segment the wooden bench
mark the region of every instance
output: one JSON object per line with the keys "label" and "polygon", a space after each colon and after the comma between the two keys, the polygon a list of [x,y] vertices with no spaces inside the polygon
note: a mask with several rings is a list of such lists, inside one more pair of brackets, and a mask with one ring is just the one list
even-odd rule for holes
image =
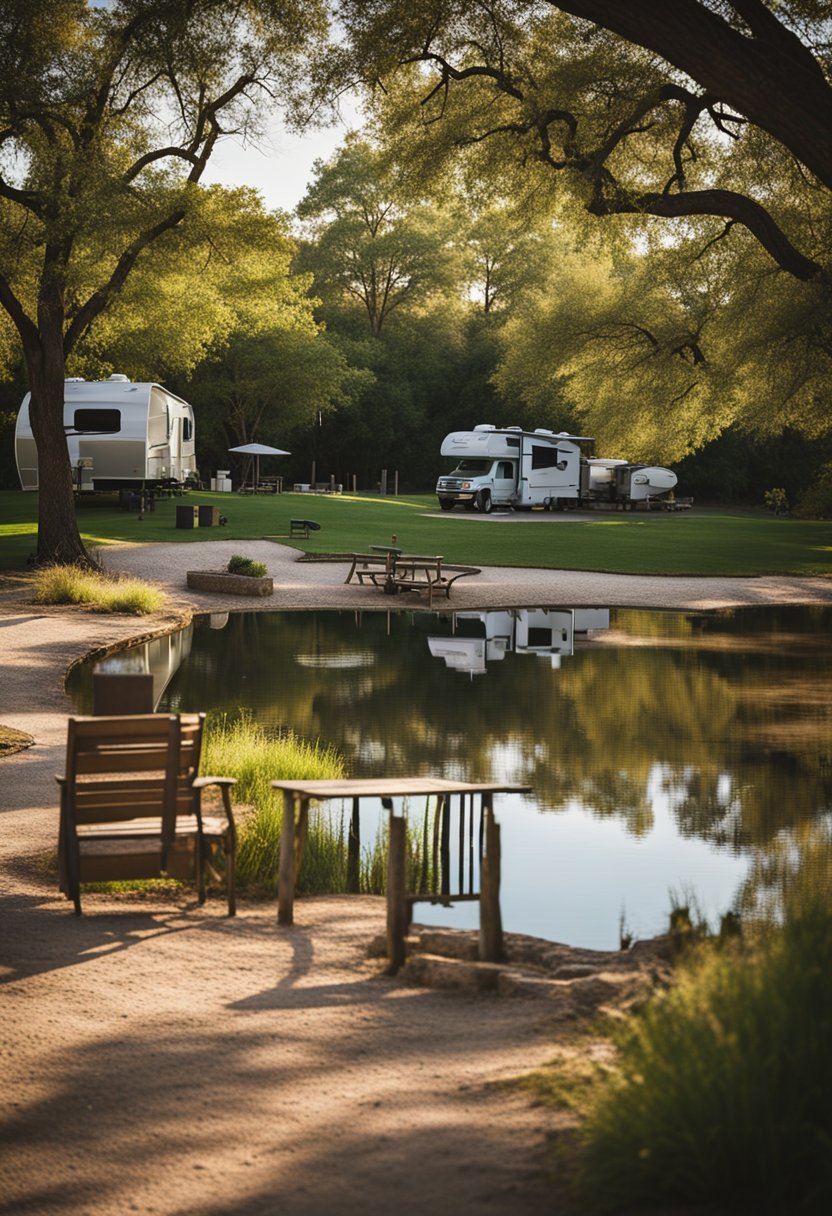
{"label": "wooden bench", "polygon": [[290,537],[303,534],[307,539],[311,531],[316,531],[320,530],[321,524],[311,520],[291,519],[290,522]]}
{"label": "wooden bench", "polygon": [[441,557],[404,556],[395,562],[392,581],[397,590],[416,592],[427,592],[429,609],[431,607],[434,594],[444,593],[445,597],[449,598],[451,586],[460,578],[481,573],[480,569],[472,566],[444,565]]}
{"label": "wooden bench", "polygon": [[344,584],[350,583],[354,576],[362,586],[365,578],[377,586],[385,585],[391,573],[392,568],[390,560],[387,555],[379,553],[372,554],[352,553],[352,563]]}
{"label": "wooden bench", "polygon": [[[60,889],[73,901],[76,914],[81,915],[81,883],[170,877],[196,880],[200,905],[205,899],[205,868],[214,872],[210,854],[218,849],[224,853],[229,917],[235,914],[235,871],[236,833],[230,798],[234,778],[198,775],[205,714],[143,714],[130,716],[69,718],[65,775],[57,777],[61,792],[59,848]],[[211,785],[219,788],[223,805],[219,812],[202,813],[201,791]]]}

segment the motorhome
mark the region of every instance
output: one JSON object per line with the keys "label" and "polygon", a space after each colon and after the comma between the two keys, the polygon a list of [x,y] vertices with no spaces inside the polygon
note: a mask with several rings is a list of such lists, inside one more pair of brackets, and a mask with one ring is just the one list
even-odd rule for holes
{"label": "motorhome", "polygon": [[[156,383],[133,383],[125,375],[113,375],[102,383],[69,378],[65,383],[64,425],[76,491],[152,488],[167,481],[184,482],[197,476],[194,416],[191,405]],[[29,415],[30,394],[26,395],[19,411],[15,435],[15,452],[21,487],[25,490],[39,489],[37,452]]]}
{"label": "motorhome", "polygon": [[495,507],[526,509],[538,506],[551,511],[569,506],[593,506],[611,503],[626,508],[667,494],[676,486],[676,476],[671,470],[618,460],[586,459],[579,445],[593,441],[588,437],[542,429],[527,431],[515,426],[503,428],[482,424],[469,431],[454,432],[445,437],[439,453],[456,461],[452,471],[439,477],[435,491],[442,509],[448,511],[459,505],[488,514]]}

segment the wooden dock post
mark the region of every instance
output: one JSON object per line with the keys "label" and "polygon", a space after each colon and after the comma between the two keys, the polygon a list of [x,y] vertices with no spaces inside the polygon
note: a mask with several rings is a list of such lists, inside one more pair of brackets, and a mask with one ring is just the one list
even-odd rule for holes
{"label": "wooden dock post", "polygon": [[389,961],[389,974],[396,974],[405,961],[405,938],[407,927],[406,894],[405,890],[406,830],[406,819],[402,816],[397,816],[391,811],[389,815],[389,835],[387,881],[387,953]]}
{"label": "wooden dock post", "polygon": [[491,794],[482,794],[482,812],[484,824],[485,848],[481,866],[479,959],[486,962],[501,962],[503,957],[503,935],[500,905],[501,856],[500,849],[500,828],[495,819]]}
{"label": "wooden dock post", "polygon": [[295,860],[295,801],[297,794],[285,789],[283,797],[283,817],[281,835],[278,880],[278,925],[293,925],[293,911]]}
{"label": "wooden dock post", "polygon": [[348,834],[347,857],[347,893],[356,894],[360,892],[360,821],[359,798],[352,798],[352,810]]}

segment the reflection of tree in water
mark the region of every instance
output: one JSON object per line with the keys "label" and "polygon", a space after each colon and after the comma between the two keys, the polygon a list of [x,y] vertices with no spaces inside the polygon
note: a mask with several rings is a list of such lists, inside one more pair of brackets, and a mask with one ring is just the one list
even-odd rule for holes
{"label": "reflection of tree in water", "polygon": [[554,671],[539,657],[512,654],[489,664],[487,674],[471,678],[448,669],[428,653],[427,636],[451,631],[450,617],[404,613],[392,617],[389,637],[386,614],[322,613],[240,614],[222,631],[198,630],[188,670],[175,676],[170,695],[181,708],[249,708],[266,727],[291,727],[300,735],[336,745],[354,775],[426,772],[471,779],[509,779],[529,782],[542,809],[556,810],[575,803],[598,815],[620,817],[635,835],[652,827],[652,798],[658,793],[668,800],[683,833],[734,848],[767,840],[786,825],[816,817],[830,802],[832,775],[819,763],[832,713],[828,657],[817,644],[825,617],[780,611],[780,634],[765,629],[766,616],[756,613],[745,628],[743,612],[711,617],[635,612],[616,612],[609,636],[578,650]]}

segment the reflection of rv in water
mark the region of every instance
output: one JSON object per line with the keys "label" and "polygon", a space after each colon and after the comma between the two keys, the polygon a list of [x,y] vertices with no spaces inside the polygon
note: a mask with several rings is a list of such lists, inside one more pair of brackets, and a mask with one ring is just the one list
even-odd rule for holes
{"label": "reflection of rv in water", "polygon": [[[157,384],[130,382],[125,375],[113,375],[105,382],[65,381],[64,426],[76,490],[83,491],[149,488],[165,481],[183,482],[197,475],[193,408],[188,403]],[[21,487],[25,490],[38,490],[38,467],[37,452],[29,415],[30,394],[26,395],[20,408],[15,433],[15,452]]]}
{"label": "reflection of rv in water", "polygon": [[153,674],[153,706],[157,707],[171,679],[181,664],[190,654],[192,641],[193,627],[188,626],[176,632],[152,639],[141,645],[109,657],[96,665],[95,672],[101,674]]}
{"label": "reflection of rv in water", "polygon": [[488,661],[501,661],[507,653],[530,654],[548,658],[553,669],[559,667],[563,656],[571,655],[574,651],[575,635],[609,628],[609,609],[560,609],[538,608],[479,612],[458,612],[453,615],[454,632],[452,637],[431,636],[427,639],[431,655],[442,658],[448,668],[463,671],[470,675],[486,673]]}

